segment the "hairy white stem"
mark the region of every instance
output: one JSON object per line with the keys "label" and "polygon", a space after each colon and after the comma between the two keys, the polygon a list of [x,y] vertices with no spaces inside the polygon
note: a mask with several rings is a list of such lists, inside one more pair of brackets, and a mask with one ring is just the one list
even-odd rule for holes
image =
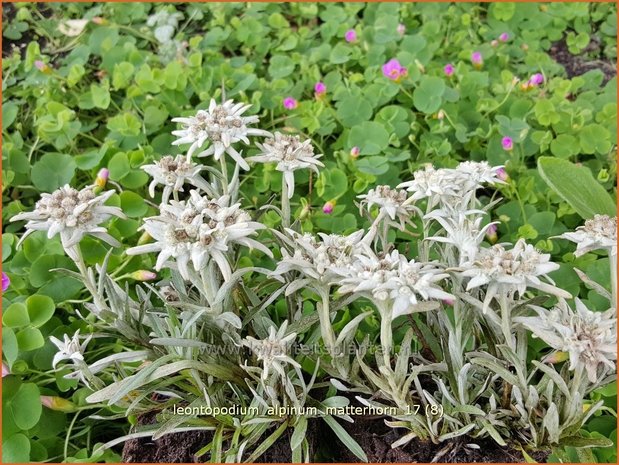
{"label": "hairy white stem", "polygon": [[290,216],[291,216],[289,195],[288,186],[284,176],[282,176],[282,197],[281,201],[282,207],[282,223],[285,228],[290,227]]}

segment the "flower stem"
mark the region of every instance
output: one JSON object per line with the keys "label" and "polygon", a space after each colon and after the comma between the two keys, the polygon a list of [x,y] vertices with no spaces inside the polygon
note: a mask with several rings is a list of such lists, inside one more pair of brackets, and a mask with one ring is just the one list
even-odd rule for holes
{"label": "flower stem", "polygon": [[223,195],[228,195],[229,185],[227,167],[226,161],[224,156],[222,155],[220,159],[222,178],[221,183],[222,181],[222,187]]}
{"label": "flower stem", "polygon": [[611,279],[612,298],[611,307],[617,308],[617,266],[617,255],[609,252],[610,273]]}
{"label": "flower stem", "polygon": [[516,349],[513,342],[511,328],[511,317],[510,306],[508,301],[506,292],[502,290],[499,298],[501,310],[501,324],[502,330],[506,343],[509,347],[515,351]]}
{"label": "flower stem", "polygon": [[393,344],[393,338],[391,325],[392,323],[391,312],[386,304],[383,304],[378,307],[381,319],[380,325],[380,336],[381,348],[383,355],[385,365],[390,368],[391,366],[391,352]]}
{"label": "flower stem", "polygon": [[291,213],[290,208],[290,200],[288,196],[289,192],[287,183],[284,176],[282,176],[282,197],[281,201],[282,209],[282,223],[285,228],[291,227],[290,226]]}
{"label": "flower stem", "polygon": [[325,344],[332,357],[335,358],[335,338],[331,324],[330,313],[330,302],[329,298],[330,290],[328,285],[320,288],[321,303],[319,307],[319,316],[322,336]]}

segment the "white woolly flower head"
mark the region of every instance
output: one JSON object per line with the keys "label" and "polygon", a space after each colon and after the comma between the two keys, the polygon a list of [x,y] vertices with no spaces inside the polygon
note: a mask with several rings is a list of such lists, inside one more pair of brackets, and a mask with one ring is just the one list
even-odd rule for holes
{"label": "white woolly flower head", "polygon": [[437,235],[425,238],[426,240],[451,244],[456,247],[459,253],[458,258],[458,265],[462,266],[466,263],[474,260],[477,255],[479,246],[484,239],[486,231],[493,225],[497,224],[497,222],[489,223],[482,227],[481,223],[483,219],[484,212],[479,210],[470,210],[458,212],[455,214],[441,209],[437,209],[424,216],[424,218],[434,220],[440,224],[444,232],[442,235]]}
{"label": "white woolly flower head", "polygon": [[431,165],[426,165],[423,170],[418,170],[413,173],[413,180],[399,184],[398,188],[405,188],[412,193],[411,202],[426,198],[428,199],[428,210],[437,205],[457,210],[462,209],[469,209],[475,198],[475,191],[487,184],[491,185],[503,183],[502,176],[503,170],[501,166],[493,167],[486,162],[467,161],[460,163],[455,169],[445,168],[436,169]]}
{"label": "white woolly flower head", "polygon": [[109,234],[105,228],[99,225],[113,216],[126,218],[120,208],[103,205],[115,192],[110,190],[99,195],[95,194],[93,186],[78,190],[66,185],[51,193],[43,193],[32,212],[25,212],[13,216],[10,221],[27,220],[26,227],[27,231],[21,238],[20,243],[34,231],[42,230],[47,231],[47,237],[51,238],[60,233],[61,243],[67,252],[81,241],[85,235],[92,235],[115,247],[121,246],[119,242]]}
{"label": "white woolly flower head", "polygon": [[172,122],[178,122],[183,125],[182,129],[171,132],[179,138],[172,145],[191,144],[186,157],[190,159],[194,152],[203,146],[205,142],[209,141],[210,145],[208,149],[198,154],[199,157],[211,155],[218,161],[225,152],[242,168],[248,171],[249,165],[232,145],[240,141],[249,146],[248,136],[271,136],[269,132],[248,126],[259,122],[259,118],[255,116],[243,116],[244,112],[248,110],[251,106],[229,100],[222,104],[218,104],[212,98],[208,110],[199,110],[193,117],[181,117],[173,118]]}
{"label": "white woolly flower head", "polygon": [[593,218],[586,220],[584,226],[577,227],[576,231],[565,233],[557,237],[569,240],[577,244],[575,255],[580,256],[591,251],[600,249],[607,250],[610,255],[617,255],[617,217],[610,217],[607,215],[596,214]]}
{"label": "white woolly flower head", "polygon": [[589,381],[594,383],[606,374],[615,371],[615,362],[617,358],[617,325],[616,312],[613,307],[605,312],[597,312],[589,310],[581,300],[576,297],[575,302],[575,310],[571,309],[565,300],[561,300],[555,308],[548,310],[542,307],[531,306],[539,315],[534,317],[518,317],[513,320],[520,323],[545,342],[551,347],[559,351],[568,353],[570,362],[569,370],[586,370]]}
{"label": "white woolly flower head", "polygon": [[392,310],[392,318],[414,312],[420,300],[439,300],[454,299],[454,296],[442,290],[436,283],[449,276],[432,265],[408,260],[396,250],[389,253],[376,255],[371,251],[355,255],[353,262],[345,268],[337,270],[342,278],[334,280],[334,284],[340,284],[339,293],[353,293],[357,296],[368,298],[379,306],[388,305]]}
{"label": "white woolly flower head", "polygon": [[531,245],[521,239],[509,250],[505,249],[503,245],[498,244],[488,248],[480,249],[474,261],[465,265],[465,269],[461,272],[462,276],[471,278],[467,285],[467,291],[481,286],[487,286],[483,309],[485,313],[494,297],[504,292],[510,295],[522,295],[529,288],[533,288],[564,298],[571,298],[570,294],[563,290],[556,287],[547,274],[558,269],[559,265],[550,261],[550,255],[541,253]]}
{"label": "white woolly flower head", "polygon": [[161,183],[164,187],[162,197],[162,203],[166,203],[169,199],[171,194],[175,192],[184,192],[183,185],[188,183],[204,191],[209,195],[212,195],[212,190],[210,186],[199,173],[202,169],[202,165],[198,165],[187,159],[181,155],[174,156],[167,155],[156,161],[152,164],[142,166],[142,169],[154,179],[149,186],[149,193],[151,197],[155,197],[155,187]]}
{"label": "white woolly flower head", "polygon": [[340,275],[340,271],[352,263],[355,256],[368,250],[368,245],[361,241],[365,231],[360,230],[347,236],[319,233],[319,238],[308,233],[300,234],[287,228],[287,242],[293,251],[292,255],[287,249],[282,248],[282,258],[272,274],[279,275],[292,271],[299,271],[307,278],[327,284]]}
{"label": "white woolly flower head", "polygon": [[52,363],[53,368],[55,369],[58,363],[63,360],[70,360],[75,363],[84,361],[83,355],[88,344],[92,337],[92,335],[87,336],[81,344],[80,339],[79,330],[77,330],[75,334],[71,337],[65,334],[62,341],[53,336],[50,336],[50,341],[58,348],[58,352],[54,355]]}
{"label": "white woolly flower head", "polygon": [[377,206],[379,211],[376,221],[386,218],[392,221],[398,221],[400,228],[403,229],[405,224],[410,221],[411,217],[416,213],[419,213],[419,209],[413,205],[407,202],[408,198],[407,191],[400,189],[394,189],[389,186],[384,185],[380,185],[375,188],[371,189],[365,194],[357,196],[361,201],[359,206],[362,215],[367,207],[368,213],[372,207]]}
{"label": "white woolly flower head", "polygon": [[318,159],[323,155],[321,154],[314,154],[314,149],[310,139],[301,142],[300,137],[295,135],[286,135],[276,132],[273,137],[266,140],[261,144],[256,144],[261,151],[259,155],[248,158],[248,161],[263,163],[277,163],[276,169],[283,173],[288,189],[288,196],[292,197],[294,190],[294,176],[293,172],[300,169],[311,169],[318,174],[318,167],[325,167]]}
{"label": "white woolly flower head", "polygon": [[263,364],[262,380],[267,379],[272,369],[281,376],[285,376],[285,369],[286,365],[291,365],[300,368],[300,366],[289,354],[290,346],[293,344],[296,337],[296,333],[291,333],[286,336],[286,332],[289,322],[285,321],[277,331],[273,325],[269,329],[269,336],[265,339],[260,340],[250,336],[241,341],[242,345],[248,347],[257,357]]}
{"label": "white woolly flower head", "polygon": [[172,257],[181,275],[186,279],[190,278],[189,263],[198,272],[212,259],[216,262],[225,280],[231,277],[231,268],[227,257],[233,245],[241,245],[260,250],[270,256],[271,252],[261,243],[251,238],[261,229],[266,227],[260,223],[252,221],[248,213],[240,208],[240,204],[229,205],[230,196],[224,196],[217,199],[210,199],[193,190],[186,201],[171,201],[167,204],[160,205],[160,216],[145,218],[142,229],[155,239],[154,243],[138,246],[127,250],[127,255],[136,255],[144,253],[159,252],[155,269],[160,270]]}

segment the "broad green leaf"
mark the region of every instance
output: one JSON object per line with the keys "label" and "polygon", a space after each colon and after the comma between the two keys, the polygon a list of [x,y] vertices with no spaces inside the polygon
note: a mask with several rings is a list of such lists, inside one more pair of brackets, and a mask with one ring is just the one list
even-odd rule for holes
{"label": "broad green leaf", "polygon": [[596,214],[606,214],[614,217],[616,213],[616,205],[609,193],[599,184],[588,169],[565,160],[549,157],[540,157],[538,161],[538,169],[542,178],[557,194],[573,207],[580,216],[585,219],[591,218]]}

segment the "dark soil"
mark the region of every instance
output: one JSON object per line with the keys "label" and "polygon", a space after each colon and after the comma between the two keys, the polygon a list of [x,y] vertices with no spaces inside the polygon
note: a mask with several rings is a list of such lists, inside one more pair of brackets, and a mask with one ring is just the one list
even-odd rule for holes
{"label": "dark soil", "polygon": [[[23,32],[21,38],[17,40],[9,39],[3,36],[2,39],[2,56],[10,56],[15,49],[18,50],[23,58],[27,45],[33,40],[38,42],[41,50],[43,50],[46,42],[44,38],[34,33],[35,32],[30,28]],[[6,3],[2,3],[2,21],[3,27],[16,20],[17,8],[11,3]],[[45,18],[49,18],[53,13],[49,6],[42,3],[36,3],[36,7],[38,10]]]}
{"label": "dark soil", "polygon": [[[197,458],[195,454],[211,442],[213,434],[211,431],[192,431],[190,432],[174,433],[168,434],[154,441],[150,437],[133,439],[126,441],[122,453],[122,462],[127,463],[203,463],[211,460],[208,453]],[[290,438],[293,430],[289,428],[268,450],[257,459],[255,463],[289,463],[293,460],[290,448]],[[321,420],[309,419],[308,428],[306,435],[309,443],[311,457],[315,454],[319,445],[323,441],[320,425],[324,425]],[[156,424],[156,412],[150,412],[139,416],[138,425]],[[265,432],[265,438],[272,434],[273,430]],[[250,452],[245,453],[249,456]]]}
{"label": "dark soil", "polygon": [[564,66],[568,77],[570,78],[584,74],[589,71],[597,69],[601,70],[604,75],[604,84],[616,76],[616,63],[609,60],[602,54],[599,42],[592,38],[590,44],[578,55],[572,54],[568,49],[565,38],[553,44],[548,52],[551,57],[558,63]]}
{"label": "dark soil", "polygon": [[[524,463],[525,459],[520,451],[511,447],[504,448],[499,446],[491,439],[478,440],[470,438],[459,438],[439,444],[435,444],[418,440],[414,440],[403,446],[395,449],[391,449],[391,444],[400,438],[403,430],[390,428],[380,419],[365,420],[361,418],[357,418],[354,424],[348,423],[342,423],[346,430],[359,444],[366,454],[370,463],[509,463]],[[357,463],[361,461],[338,440],[338,447],[333,449],[337,454],[334,458],[336,462]],[[528,453],[538,462],[545,462],[549,452],[541,451],[533,451]],[[477,444],[479,449],[469,448],[466,444]]]}

